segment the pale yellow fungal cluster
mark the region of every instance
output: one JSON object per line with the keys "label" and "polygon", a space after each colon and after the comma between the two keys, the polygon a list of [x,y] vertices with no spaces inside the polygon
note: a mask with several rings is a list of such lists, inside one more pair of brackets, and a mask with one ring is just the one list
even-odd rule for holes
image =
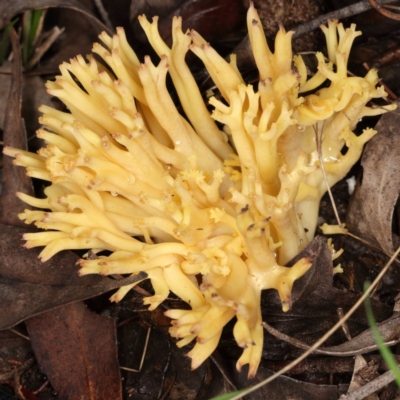
{"label": "pale yellow fungal cluster", "polygon": [[[60,251],[70,249],[90,249],[99,257],[80,260],[80,274],[134,274],[146,270],[155,294],[143,300],[152,311],[173,292],[191,307],[187,310],[171,310],[166,313],[172,320],[171,334],[183,346],[195,340],[196,344],[189,353],[193,368],[197,367],[216,349],[223,327],[236,316],[233,332],[237,344],[244,349],[236,367],[249,363],[249,378],[255,375],[262,355],[263,333],[261,323],[260,296],[263,289],[277,289],[284,310],[290,309],[292,284],[310,268],[310,259],[301,259],[291,269],[283,266],[314,237],[320,199],[326,189],[316,143],[320,142],[324,167],[330,186],[341,179],[360,156],[363,146],[376,132],[369,128],[357,137],[352,131],[362,117],[391,111],[392,106],[373,108],[365,106],[371,99],[387,96],[382,87],[376,87],[379,78],[373,69],[364,78],[347,76],[347,62],[352,42],[360,33],[332,21],[322,28],[327,40],[328,62],[317,52],[318,71],[310,80],[302,56],[292,56],[291,42],[292,32],[278,31],[274,53],[269,48],[256,10],[251,5],[247,18],[250,40],[260,77],[259,85],[246,84],[236,66],[234,55],[228,63],[196,32],[182,33],[180,17],[173,20],[173,43],[170,49],[159,36],[156,17],[151,24],[144,16],[139,20],[160,61],[157,66],[147,57],[140,63],[121,29],[112,38],[104,33],[99,36],[104,45],[94,44],[93,51],[101,59],[77,57],[60,66],[61,75],[47,85],[48,93],[59,98],[71,112],[62,112],[46,106],[41,107],[43,128],[37,133],[47,144],[35,154],[7,147],[4,154],[15,157],[15,164],[26,167],[29,176],[50,182],[42,200],[18,192],[19,198],[36,209],[21,213],[20,218],[41,228],[42,232],[25,234],[26,248],[45,246],[39,257],[45,261]],[[184,58],[189,49],[201,59],[224,100],[209,99],[214,111],[210,114]],[[178,111],[166,87],[166,77],[169,72],[185,116]],[[119,302],[134,285],[121,288],[111,299]],[[105,249],[112,254],[101,255]]]}

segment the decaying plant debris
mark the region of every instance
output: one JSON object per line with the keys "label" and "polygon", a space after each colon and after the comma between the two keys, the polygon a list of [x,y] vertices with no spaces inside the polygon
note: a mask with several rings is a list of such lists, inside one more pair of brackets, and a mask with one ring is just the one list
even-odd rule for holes
{"label": "decaying plant debris", "polygon": [[[68,383],[62,379],[62,373],[74,359],[62,359],[62,370],[57,368],[61,361],[51,357],[57,352],[57,336],[50,324],[51,318],[75,318],[81,312],[78,303],[52,311],[44,312],[58,306],[91,297],[88,303],[92,310],[117,318],[120,347],[119,364],[125,379],[122,391],[119,381],[109,382],[110,396],[136,398],[146,395],[150,398],[207,398],[253,384],[244,380],[245,372],[237,375],[232,367],[238,355],[231,342],[230,326],[223,332],[222,341],[212,359],[195,372],[190,372],[184,352],[178,351],[165,335],[168,323],[161,311],[183,307],[177,299],[170,298],[159,312],[151,315],[142,306],[141,299],[149,294],[151,286],[143,286],[129,296],[118,306],[110,306],[100,294],[114,287],[123,286],[127,282],[102,278],[81,283],[74,277],[68,278],[75,255],[61,255],[56,264],[65,265],[64,278],[51,275],[57,265],[49,263],[42,271],[38,265],[25,272],[32,256],[17,244],[12,247],[21,230],[13,227],[23,226],[12,217],[24,207],[14,201],[14,191],[23,189],[26,193],[33,189],[24,175],[11,178],[11,167],[3,158],[2,233],[7,232],[2,244],[2,264],[11,266],[1,270],[2,293],[9,299],[2,327],[7,328],[21,320],[25,320],[39,367],[45,372],[56,390],[68,398]],[[262,293],[262,319],[285,335],[265,336],[263,359],[268,365],[296,357],[304,352],[304,348],[314,343],[338,321],[338,309],[346,311],[359,299],[363,281],[373,279],[386,262],[385,253],[389,254],[397,247],[398,223],[393,224],[393,237],[391,219],[397,220],[396,197],[396,166],[391,163],[397,156],[392,141],[396,117],[389,114],[380,121],[380,131],[388,137],[386,144],[381,145],[377,137],[367,148],[362,164],[364,175],[355,169],[351,172],[360,180],[349,215],[347,211],[348,196],[346,183],[342,183],[333,191],[340,217],[344,221],[347,214],[350,231],[363,237],[370,245],[343,238],[335,238],[335,248],[344,248],[345,252],[340,259],[344,272],[332,279],[332,265],[327,247],[318,239],[299,257],[310,256],[316,260],[308,277],[293,288],[294,307],[289,313],[283,314],[275,297],[269,292]],[[334,381],[329,381],[326,374],[318,375],[318,380],[309,374],[294,376],[297,380],[281,377],[267,387],[270,394],[284,384],[288,395],[297,398],[338,398],[341,393],[346,393],[346,387],[337,384],[349,384],[351,376],[333,370]],[[346,328],[332,336],[322,350],[344,357],[373,351],[376,347],[370,342],[360,342],[359,334],[369,335],[363,310],[359,308],[347,322]],[[392,346],[398,341],[396,315],[392,315],[398,277],[395,264],[385,276],[382,284],[375,293],[373,307],[377,320],[384,321],[382,327],[385,339]],[[24,133],[19,110],[19,96],[28,76],[26,71],[23,80],[18,70],[19,60],[14,55],[13,64],[5,64],[14,73],[4,128],[4,143],[16,147],[22,147]],[[82,379],[98,387],[103,374],[93,366],[116,360],[114,328],[105,332],[102,338],[88,336],[95,326],[91,318],[87,317],[87,335],[77,347],[73,340],[77,327],[70,327],[72,334],[66,328],[64,337],[65,349],[70,345],[76,351],[87,343],[108,348],[107,359],[87,361],[92,373],[82,372]],[[26,349],[17,361],[26,367],[18,369],[22,381],[5,373],[9,365],[4,364],[5,377],[3,382],[14,385],[16,392],[38,398],[52,398],[51,386],[47,385],[35,394],[31,393],[41,386],[37,380],[27,381],[33,370],[25,362],[29,357]],[[51,72],[60,53],[55,48],[32,73],[38,74]],[[239,11],[236,35],[230,35],[230,42],[221,42],[220,46],[228,53],[242,38],[245,31],[240,31]],[[336,223],[329,200],[323,199],[320,222]],[[169,13],[176,8],[186,15],[196,11],[189,1],[172,4],[169,11],[160,11],[168,19]],[[111,24],[117,27],[120,16],[104,2],[105,10],[109,11]],[[270,375],[262,361],[257,381]],[[394,396],[395,390],[391,386],[381,391],[380,396]],[[379,64],[379,53],[371,56],[371,64]],[[71,57],[86,50],[69,48]],[[15,340],[9,331],[4,331],[4,340]],[[251,63],[247,63],[249,80],[255,75],[251,68]],[[315,353],[306,362],[318,361],[321,356]],[[378,368],[368,379],[378,378],[381,372]],[[359,223],[356,211],[368,216]],[[68,23],[67,13],[54,10]],[[392,47],[395,40],[391,31],[387,36]],[[374,180],[383,188],[388,190],[374,190]],[[72,2],[65,2],[64,7],[80,7]],[[391,150],[390,157],[385,151],[379,156],[383,146]],[[43,347],[40,343],[43,336],[50,338]],[[54,285],[63,285],[54,297]],[[29,105],[23,104],[23,114],[29,112]],[[32,127],[28,126],[28,138],[33,134]],[[198,75],[202,80],[205,74],[200,69]],[[112,367],[118,376],[118,363]],[[14,50],[18,44],[12,34]],[[210,27],[210,42],[215,34]],[[18,297],[12,289],[18,285]],[[377,18],[374,13],[364,18]],[[359,66],[354,58],[355,71]],[[11,268],[12,263],[19,266],[15,269]],[[220,13],[226,12],[221,4]],[[203,89],[208,87],[206,78]],[[46,280],[40,278],[46,272]],[[16,329],[25,329],[21,324]],[[398,88],[390,87],[395,93]],[[10,181],[17,187],[11,188]],[[30,141],[31,146],[38,145]]]}

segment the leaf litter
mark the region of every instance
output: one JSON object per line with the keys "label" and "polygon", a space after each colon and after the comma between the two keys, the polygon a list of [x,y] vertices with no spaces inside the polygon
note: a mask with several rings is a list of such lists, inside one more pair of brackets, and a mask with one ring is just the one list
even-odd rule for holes
{"label": "leaf litter", "polygon": [[398,132],[400,121],[400,111],[398,109],[382,117],[375,128],[379,133],[366,145],[361,162],[363,170],[361,183],[357,186],[351,201],[347,218],[347,224],[349,229],[372,243],[377,245],[390,254],[394,251],[394,243],[399,244],[398,234],[393,235],[392,228],[394,214],[400,191],[400,136]]}
{"label": "leaf litter", "polygon": [[[105,399],[122,399],[122,389],[116,347],[116,331],[115,320],[104,316],[98,315],[88,310],[83,302],[76,302],[36,316],[29,319],[28,331],[37,360],[42,370],[48,377],[52,384],[57,390],[60,399],[76,399],[81,398],[90,400]],[[67,380],[65,374],[67,370],[68,376]]]}
{"label": "leaf litter", "polygon": [[[76,360],[82,359],[81,366],[74,377],[79,393],[87,398],[101,398],[100,390],[106,390],[103,381],[108,367],[111,371],[107,385],[110,391],[106,398],[171,398],[204,399],[251,385],[273,374],[263,367],[254,382],[245,380],[246,371],[238,374],[231,359],[235,357],[235,350],[231,345],[231,334],[227,328],[222,342],[213,358],[197,371],[191,372],[186,357],[165,334],[166,324],[161,311],[151,314],[140,304],[141,294],[139,290],[117,305],[104,304],[103,296],[96,297],[122,285],[122,281],[94,276],[78,278],[75,263],[78,257],[71,253],[65,253],[42,265],[36,258],[37,252],[21,247],[21,234],[25,229],[15,215],[23,206],[14,199],[16,189],[28,192],[32,186],[25,176],[14,174],[21,170],[7,166],[8,161],[3,158],[2,224],[0,234],[0,327],[5,329],[25,319],[37,362],[59,394],[57,398],[75,398],[68,392],[71,381],[66,373]],[[341,307],[346,312],[361,295],[332,286],[339,280],[332,280],[332,263],[325,242],[317,237],[306,250],[314,258],[313,268],[294,286],[292,311],[282,314],[276,295],[270,292],[263,293],[263,319],[288,337],[289,343],[276,336],[267,335],[264,347],[264,360],[268,364],[295,357],[302,353],[290,338],[295,338],[308,347],[338,321],[337,309]],[[380,133],[369,144],[362,159],[363,177],[350,206],[347,221],[351,230],[390,254],[397,245],[397,232],[392,232],[392,222],[399,192],[398,181],[399,149],[395,129],[398,125],[396,114],[386,114],[376,126]],[[78,42],[89,44],[94,39],[82,30],[83,22],[74,29],[76,11],[89,18],[97,30],[104,25],[94,16],[95,8],[91,2],[37,0],[29,3],[32,8],[65,7],[75,10],[75,17],[59,11],[59,17],[71,25],[66,32],[73,46],[61,46],[49,54],[36,68],[39,75],[56,69],[56,64],[69,57],[84,51]],[[316,379],[312,374],[306,374],[301,380],[282,377],[248,397],[253,399],[269,396],[280,398],[284,396],[300,399],[335,399],[347,389],[339,385],[346,381],[346,375],[337,374],[333,385],[326,376]],[[25,84],[18,58],[14,56],[12,71],[13,78],[4,127],[4,143],[23,148],[25,133],[21,118],[21,91]],[[364,312],[360,308],[347,323],[353,338],[348,342],[344,333],[339,330],[321,350],[342,356],[346,354],[355,354],[373,345]],[[390,297],[399,289],[391,286],[389,292],[382,284],[372,305],[385,340],[399,340],[398,315],[392,313]],[[0,7],[0,26],[4,27],[11,18],[27,9],[27,2],[6,0]],[[166,22],[171,14],[183,13],[189,18],[198,5],[193,1],[171,1],[169,10],[163,14]],[[121,341],[119,358],[125,380],[122,393],[118,368],[115,328]],[[98,302],[97,310],[115,319],[97,315],[87,309],[80,300],[94,298],[90,303]],[[128,352],[137,360],[143,353],[145,362],[140,372],[131,372],[136,363],[129,364]],[[132,16],[142,2],[121,1],[125,19],[130,7]],[[154,15],[166,2],[154,1],[148,3]],[[105,8],[118,20],[118,16],[110,7],[112,2],[104,1]],[[143,335],[151,329],[148,346],[144,348]],[[164,308],[174,307],[178,300],[171,298]],[[224,18],[223,12],[216,7],[214,18]],[[23,119],[29,119],[29,109],[25,107]],[[50,391],[45,390],[37,396],[50,396]],[[207,4],[203,10],[212,13],[211,7]],[[130,349],[127,343],[136,337]],[[363,248],[366,253],[374,252],[369,248]],[[103,355],[93,349],[104,349]],[[234,7],[243,7],[238,0]],[[342,197],[343,193],[335,193],[335,197]],[[114,319],[120,321],[116,329]],[[28,134],[33,129],[30,123]]]}
{"label": "leaf litter", "polygon": [[111,278],[92,275],[82,277],[78,276],[76,263],[79,257],[70,252],[62,253],[53,260],[43,263],[37,258],[41,250],[29,250],[22,247],[22,236],[27,230],[23,228],[0,224],[0,329],[7,329],[30,317],[54,308],[74,302],[83,300],[97,296],[146,277],[145,272],[135,277],[116,280]]}

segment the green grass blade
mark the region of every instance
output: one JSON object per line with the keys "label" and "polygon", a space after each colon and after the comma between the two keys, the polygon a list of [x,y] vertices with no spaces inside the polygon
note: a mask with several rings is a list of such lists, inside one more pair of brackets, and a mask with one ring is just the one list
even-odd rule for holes
{"label": "green grass blade", "polygon": [[29,43],[31,47],[31,53],[32,51],[32,46],[34,45],[38,31],[39,24],[43,14],[43,10],[34,10],[32,15],[31,28],[30,32],[29,33]]}
{"label": "green grass blade", "polygon": [[33,46],[36,36],[42,14],[43,14],[43,10],[35,10],[31,11],[24,12],[23,21],[23,31],[22,54],[23,63],[25,66],[28,62],[33,52],[34,46]]}
{"label": "green grass blade", "polygon": [[22,60],[24,65],[26,64],[29,58],[29,33],[31,29],[32,13],[32,11],[27,11],[23,14],[22,27]]}
{"label": "green grass blade", "polygon": [[[365,300],[365,306],[368,322],[380,352],[389,369],[390,369],[395,377],[396,383],[400,388],[400,371],[397,363],[393,355],[388,346],[386,346],[377,326],[373,313],[371,305],[369,295]],[[368,288],[370,284],[369,282],[365,282],[364,287],[364,291]]]}
{"label": "green grass blade", "polygon": [[223,395],[218,396],[211,399],[209,400],[229,400],[242,393],[246,391],[246,389],[243,389],[238,391],[227,393]]}

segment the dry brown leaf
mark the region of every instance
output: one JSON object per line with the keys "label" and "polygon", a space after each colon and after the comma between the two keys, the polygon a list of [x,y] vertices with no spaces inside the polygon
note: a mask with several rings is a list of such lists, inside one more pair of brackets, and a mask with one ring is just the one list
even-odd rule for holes
{"label": "dry brown leaf", "polygon": [[5,331],[0,331],[0,384],[6,383],[13,379],[15,372],[15,368],[17,367],[19,373],[23,372],[28,366],[32,365],[33,361],[31,354],[31,348],[29,340],[20,336],[9,330]]}
{"label": "dry brown leaf", "polygon": [[332,285],[333,279],[333,266],[331,252],[327,244],[325,237],[317,236],[302,251],[287,264],[289,267],[293,265],[302,258],[306,257],[312,260],[312,265],[305,275],[296,281],[292,293],[292,301],[294,302],[301,298],[306,299],[320,284]]}
{"label": "dry brown leaf", "polygon": [[[21,55],[18,37],[14,29],[10,30],[10,38],[14,54],[12,74],[12,81],[10,91],[7,102],[6,112],[4,122],[4,141],[5,145],[23,149],[27,148],[25,131],[21,117],[22,79],[22,68]],[[30,179],[21,168],[15,168],[10,157],[5,157],[3,161],[2,195],[0,199],[0,222],[6,224],[17,226],[24,226],[23,222],[19,220],[17,214],[25,208],[21,202],[15,202],[15,191],[22,191],[28,194],[33,194],[33,187]]]}
{"label": "dry brown leaf", "polygon": [[3,29],[16,15],[26,11],[51,8],[65,8],[72,9],[84,14],[88,19],[92,23],[99,27],[100,30],[105,30],[110,34],[110,30],[100,21],[97,18],[89,9],[82,4],[84,2],[77,0],[32,0],[28,1],[24,0],[2,0],[0,3],[0,29]]}
{"label": "dry brown leaf", "polygon": [[346,222],[350,231],[361,236],[373,244],[379,246],[388,253],[393,253],[392,223],[394,209],[400,192],[400,136],[397,131],[400,124],[400,108],[395,111],[383,115],[376,127],[378,134],[368,142],[365,148],[361,163],[363,167],[363,173],[362,184],[357,187],[352,197]]}
{"label": "dry brown leaf", "polygon": [[37,257],[40,251],[39,249],[26,249],[21,246],[21,237],[25,230],[20,228],[0,224],[0,329],[6,329],[32,316],[69,303],[94,297],[111,290],[144,278],[146,274],[142,273],[134,277],[120,280],[116,280],[96,275],[91,275],[79,277],[77,273],[78,269],[75,264],[79,257],[70,252],[59,253],[46,263],[42,263]]}
{"label": "dry brown leaf", "polygon": [[163,38],[169,42],[172,40],[171,23],[172,18],[175,14],[181,16],[183,20],[183,31],[190,29],[201,31],[201,35],[209,42],[218,42],[223,36],[233,32],[243,26],[245,21],[246,9],[241,0],[232,0],[228,2],[224,0],[203,0],[200,2],[196,0],[187,0],[165,17],[160,19],[159,24],[159,31]]}
{"label": "dry brown leaf", "polygon": [[125,391],[129,393],[129,400],[156,399],[208,399],[212,397],[207,391],[211,380],[218,379],[217,375],[208,371],[212,361],[208,360],[193,372],[190,366],[190,360],[186,355],[189,349],[179,349],[167,335],[155,329],[151,330],[147,349],[145,349],[143,340],[147,333],[147,329],[142,328],[136,323],[131,323],[118,329],[118,340],[120,344],[120,363],[122,367],[139,370],[141,356],[145,350],[145,357],[143,366],[140,372],[122,370]]}
{"label": "dry brown leaf", "polygon": [[115,320],[95,314],[88,310],[84,304],[80,302],[63,307],[30,319],[28,329],[34,352],[43,372],[45,372],[54,388],[58,393],[58,400],[69,400],[73,399],[96,400],[102,399],[113,400],[122,399],[122,390],[116,348]]}
{"label": "dry brown leaf", "polygon": [[[331,328],[338,320],[337,309],[342,308],[344,312],[351,308],[360,296],[355,294],[337,289],[328,284],[320,283],[315,290],[304,295],[293,304],[292,310],[284,313],[279,306],[278,302],[274,300],[274,292],[264,292],[262,298],[262,308],[263,320],[276,329],[310,346]],[[305,352],[268,334],[265,336],[263,357],[268,360],[276,360],[296,357]],[[347,322],[350,333],[354,336],[361,334],[368,328],[368,324],[364,308],[359,308]],[[364,344],[359,344],[353,340],[350,345],[341,329],[335,333],[326,344],[330,348],[341,345],[340,351],[352,350],[346,347],[351,346],[355,349],[363,348]],[[388,318],[393,314],[391,308],[378,301],[372,301],[373,312],[380,320]],[[387,333],[393,332],[388,325]]]}
{"label": "dry brown leaf", "polygon": [[136,20],[139,15],[145,14],[150,17],[156,15],[160,17],[164,17],[181,5],[186,0],[131,0],[131,9],[130,16],[131,20]]}
{"label": "dry brown leaf", "polygon": [[8,102],[7,104],[7,99],[9,95],[11,85],[11,81],[9,73],[11,69],[11,64],[7,59],[0,67],[0,129],[3,130],[4,128],[4,119]]}
{"label": "dry brown leaf", "polygon": [[[357,336],[340,345],[328,347],[321,347],[318,349],[314,350],[314,353],[339,357],[354,356],[369,353],[378,349],[378,345],[370,328]],[[388,319],[378,324],[379,331],[384,342],[388,343],[388,346],[394,345],[400,341],[399,334],[399,326],[400,314],[395,312],[395,315]],[[266,330],[277,338],[301,349],[308,350],[309,346],[302,342],[290,336],[283,334],[264,322],[263,325]]]}
{"label": "dry brown leaf", "polygon": [[[22,106],[22,114],[28,135],[30,141],[34,136],[35,132],[40,126],[38,120],[41,115],[38,109],[41,105],[55,106],[47,92],[43,79],[38,76],[24,76],[23,83]],[[36,138],[29,143],[38,143],[39,139]]]}
{"label": "dry brown leaf", "polygon": [[[370,328],[349,341],[337,346],[327,347],[319,349],[327,354],[340,356],[351,355],[364,354],[377,349],[378,345]],[[397,342],[400,340],[399,336],[400,332],[400,313],[395,313],[393,316],[386,320],[377,324],[381,336],[383,341],[386,342],[392,341]]]}
{"label": "dry brown leaf", "polygon": [[[347,393],[353,392],[361,387],[365,384],[364,376],[365,370],[369,368],[367,361],[360,354],[355,357],[354,369],[352,377],[349,388]],[[375,393],[372,398],[368,398],[368,400],[378,400],[378,397]],[[371,366],[374,366],[375,372],[376,374],[377,366],[371,362]]]}
{"label": "dry brown leaf", "polygon": [[[314,400],[338,400],[340,393],[340,389],[335,385],[313,384],[296,380],[285,376],[280,376],[273,381],[262,387],[255,392],[247,396],[246,399],[253,400],[276,399]],[[268,370],[265,368],[260,368],[255,378],[249,382],[246,376],[246,367],[239,373],[232,370],[233,382],[240,388],[248,387],[250,382],[252,386],[267,378],[272,375],[272,371]]]}

